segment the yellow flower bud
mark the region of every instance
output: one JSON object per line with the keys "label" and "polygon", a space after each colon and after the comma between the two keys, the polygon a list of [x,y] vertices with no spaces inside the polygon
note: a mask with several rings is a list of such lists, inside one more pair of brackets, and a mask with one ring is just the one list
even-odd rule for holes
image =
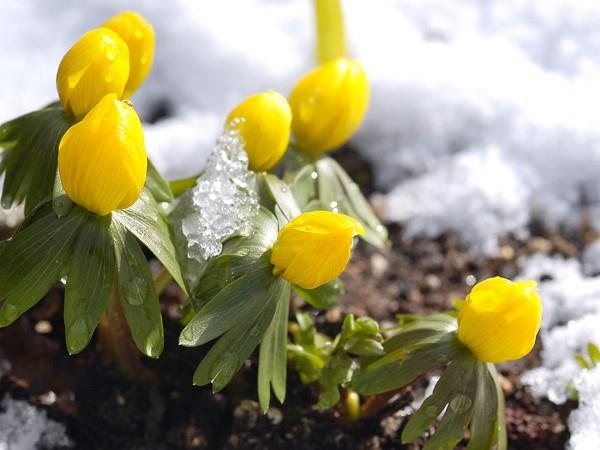
{"label": "yellow flower bud", "polygon": [[250,96],[233,109],[226,120],[226,126],[238,130],[244,141],[249,160],[250,169],[257,172],[268,170],[278,162],[284,154],[288,145],[292,118],[290,106],[284,96],[274,91],[269,91]]}
{"label": "yellow flower bud", "polygon": [[147,167],[147,159],[142,128],[138,115],[129,103],[118,100],[116,94],[109,94],[102,99],[82,120],[67,130],[59,144],[58,165],[60,176],[65,192],[71,200],[90,211],[100,215],[105,215],[116,209],[123,209],[129,207],[138,199],[145,182]]}
{"label": "yellow flower bud", "polygon": [[66,110],[78,117],[82,117],[89,111],[106,95],[112,93],[121,98],[129,76],[129,51],[125,42],[113,31],[106,28],[98,28],[85,33],[65,54],[59,66],[57,76],[57,89],[61,103]]}
{"label": "yellow flower bud", "polygon": [[123,93],[123,98],[128,98],[134,93],[143,82],[149,73],[153,60],[154,54],[155,38],[153,26],[146,19],[136,12],[130,11],[118,13],[102,25],[112,30],[118,34],[128,46],[129,52],[129,61],[130,71],[128,80]]}
{"label": "yellow flower bud", "polygon": [[314,289],[335,279],[343,272],[349,260],[354,236],[358,234],[364,234],[364,229],[356,220],[346,215],[327,211],[313,211],[302,214],[291,221],[280,230],[276,241],[272,249],[271,262],[274,266],[273,273],[281,276],[291,283],[306,289]]}
{"label": "yellow flower bud", "polygon": [[496,363],[518,359],[528,354],[534,346],[537,334],[540,328],[542,313],[541,301],[536,291],[536,281],[521,281],[515,282],[499,277],[495,277],[483,281],[474,286],[460,310],[458,318],[458,338],[481,361]]}
{"label": "yellow flower bud", "polygon": [[314,155],[337,148],[349,139],[359,127],[367,110],[369,99],[369,84],[366,74],[358,61],[341,58],[318,67],[301,79],[295,87],[290,97],[290,103],[293,115],[292,129],[297,146],[303,151]]}

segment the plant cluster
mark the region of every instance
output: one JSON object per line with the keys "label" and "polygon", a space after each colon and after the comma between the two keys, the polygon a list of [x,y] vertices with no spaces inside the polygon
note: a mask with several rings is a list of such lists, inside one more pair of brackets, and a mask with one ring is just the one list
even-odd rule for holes
{"label": "plant cluster", "polygon": [[[139,352],[157,359],[165,346],[158,295],[171,276],[188,297],[179,344],[190,348],[212,344],[192,375],[194,385],[211,385],[214,392],[222,391],[258,347],[257,393],[261,407],[266,413],[273,395],[282,403],[285,399],[288,361],[304,383],[317,383],[321,388],[320,408],[332,408],[343,398],[350,418],[360,418],[360,397],[395,391],[435,368],[445,370],[435,388],[405,427],[401,440],[408,443],[424,433],[439,416],[443,417],[427,448],[452,448],[461,440],[470,424],[469,449],[506,448],[503,400],[494,363],[521,358],[532,349],[541,322],[541,304],[533,282],[491,278],[475,286],[458,311],[427,316],[403,317],[398,325],[383,333],[373,318],[346,316],[340,334],[333,339],[317,332],[308,312],[295,311],[295,321],[289,320],[292,291],[313,308],[324,309],[335,305],[343,292],[342,275],[358,237],[381,249],[387,244],[387,232],[350,176],[327,153],[342,146],[358,130],[367,110],[370,90],[367,76],[360,62],[347,58],[338,1],[316,1],[320,65],[300,79],[288,98],[271,90],[250,96],[234,108],[226,119],[212,170],[223,171],[221,160],[245,177],[231,179],[227,185],[208,181],[207,173],[167,183],[147,158],[142,126],[129,96],[141,86],[150,69],[155,45],[152,26],[136,12],[123,12],[82,36],[65,55],[57,68],[58,101],[0,126],[0,173],[4,174],[3,205],[25,204],[26,218],[11,239],[0,244],[0,326],[8,326],[37,303],[57,280],[65,282],[64,315],[66,344],[70,355],[84,350],[97,328],[102,347],[132,381],[145,380]],[[179,207],[192,197],[203,205],[221,205],[236,217],[235,207],[244,208],[244,219],[223,227],[223,216],[206,216],[208,209],[195,210],[203,222],[202,235],[217,246],[201,247],[200,257],[190,260],[191,242],[177,242],[193,224],[175,219]],[[142,248],[150,250],[165,268],[154,280]],[[250,193],[246,203],[239,205],[232,200],[240,188]]]}

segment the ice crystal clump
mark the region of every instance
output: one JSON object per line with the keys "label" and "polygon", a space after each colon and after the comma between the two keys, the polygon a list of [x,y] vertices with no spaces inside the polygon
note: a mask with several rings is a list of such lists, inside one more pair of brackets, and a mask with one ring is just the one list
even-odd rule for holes
{"label": "ice crystal clump", "polygon": [[45,411],[37,408],[22,400],[14,400],[7,394],[0,405],[0,450],[28,450],[42,448],[52,449],[62,447],[71,447],[72,443],[68,437],[64,426],[48,418]]}
{"label": "ice crystal clump", "polygon": [[187,198],[183,200],[178,212],[181,222],[181,230],[187,241],[187,258],[202,262],[221,253],[223,240],[234,235],[248,233],[250,219],[258,209],[258,195],[256,189],[256,178],[254,173],[248,169],[248,159],[241,136],[236,131],[227,130],[219,137],[197,182],[196,186],[187,193]]}

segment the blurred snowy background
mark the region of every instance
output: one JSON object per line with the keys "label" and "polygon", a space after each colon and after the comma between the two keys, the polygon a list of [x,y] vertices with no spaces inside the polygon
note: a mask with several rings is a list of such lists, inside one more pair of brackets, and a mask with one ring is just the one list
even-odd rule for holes
{"label": "blurred snowy background", "polygon": [[[600,2],[579,0],[377,0],[344,0],[344,8],[352,55],[362,61],[372,82],[372,100],[367,119],[352,143],[374,167],[379,193],[374,199],[386,220],[405,224],[406,234],[434,237],[445,231],[455,231],[476,251],[492,255],[498,250],[497,237],[510,232],[526,237],[528,223],[535,219],[550,225],[575,226],[585,219],[600,229]],[[55,99],[55,72],[62,55],[80,35],[122,9],[137,9],[154,24],[157,36],[155,64],[149,78],[132,99],[143,118],[149,119],[159,110],[168,111],[167,118],[145,126],[148,151],[156,164],[169,178],[194,174],[201,168],[229,110],[249,94],[272,88],[287,95],[298,77],[313,65],[314,24],[310,0],[129,1],[55,0],[3,1],[0,19],[0,59],[3,63],[0,87],[0,122],[37,108]],[[587,249],[582,260],[538,256],[523,263],[526,277],[553,276],[539,286],[547,310],[543,330],[544,366],[525,377],[540,396],[548,395],[553,401],[564,401],[567,382],[578,377],[582,402],[570,423],[572,448],[585,449],[600,441],[600,371],[580,372],[572,357],[590,340],[600,343],[600,277],[600,242]]]}

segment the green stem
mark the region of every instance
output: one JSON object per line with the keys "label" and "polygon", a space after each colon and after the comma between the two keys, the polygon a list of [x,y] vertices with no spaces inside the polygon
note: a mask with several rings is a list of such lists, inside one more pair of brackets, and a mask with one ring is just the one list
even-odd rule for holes
{"label": "green stem", "polygon": [[346,46],[345,30],[341,5],[339,0],[314,0],[317,35],[317,60],[319,65],[338,58],[345,57],[347,53]]}
{"label": "green stem", "polygon": [[355,421],[360,419],[361,415],[360,398],[358,394],[352,390],[348,389],[346,393],[345,402],[346,406],[347,414],[350,419]]}
{"label": "green stem", "polygon": [[169,186],[172,191],[175,198],[179,197],[182,194],[188,189],[195,186],[199,175],[195,175],[190,177],[186,178],[169,181]]}
{"label": "green stem", "polygon": [[117,282],[115,281],[111,295],[106,310],[98,328],[101,346],[101,348],[105,356],[116,363],[124,377],[130,381],[154,381],[155,375],[144,366],[141,358],[141,354],[133,342],[129,328],[121,305],[120,290]]}
{"label": "green stem", "polygon": [[163,266],[160,271],[154,279],[155,288],[158,296],[163,292],[173,279],[171,275],[168,270]]}

